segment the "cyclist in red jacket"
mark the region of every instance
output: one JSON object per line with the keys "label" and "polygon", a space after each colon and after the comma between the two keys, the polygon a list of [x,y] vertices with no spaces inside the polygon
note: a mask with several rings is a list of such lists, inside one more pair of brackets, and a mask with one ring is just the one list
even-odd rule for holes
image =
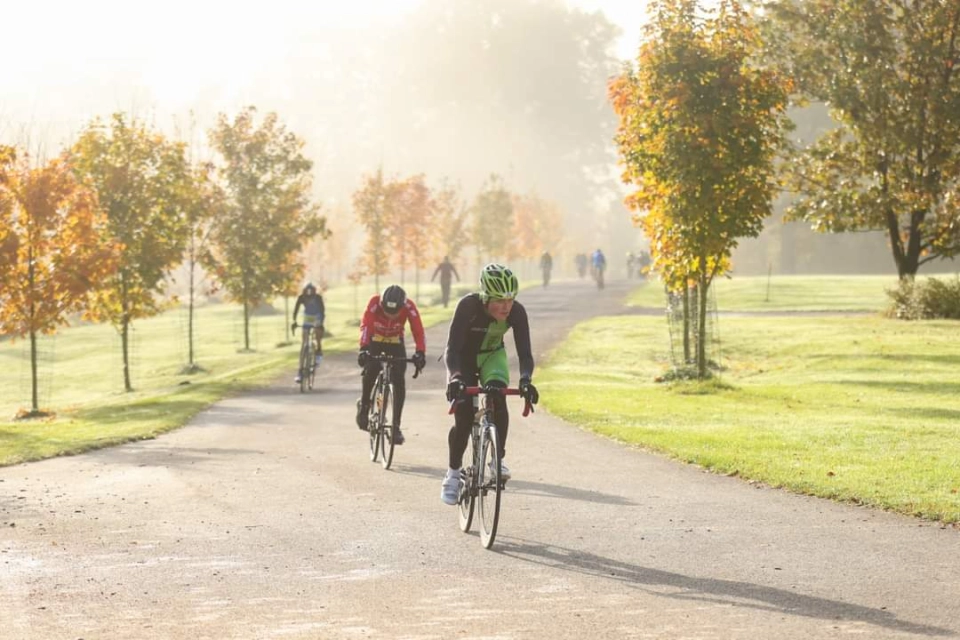
{"label": "cyclist in red jacket", "polygon": [[[425,366],[425,334],[421,318],[415,303],[407,297],[405,292],[399,285],[389,285],[381,294],[372,296],[361,320],[358,365],[363,368],[361,397],[357,402],[356,423],[361,430],[367,430],[369,396],[380,369],[378,362],[373,361],[367,367],[367,355],[388,354],[398,358],[407,358],[404,342],[404,328],[408,321],[415,341],[414,367],[419,370]],[[405,397],[405,362],[398,362],[393,366],[395,445],[403,444],[405,439],[400,429],[400,424]]]}

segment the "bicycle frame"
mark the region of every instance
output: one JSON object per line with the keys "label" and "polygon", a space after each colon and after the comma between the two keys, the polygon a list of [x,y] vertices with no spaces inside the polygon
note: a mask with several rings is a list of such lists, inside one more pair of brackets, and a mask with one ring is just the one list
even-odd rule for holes
{"label": "bicycle frame", "polygon": [[299,360],[299,374],[301,379],[300,386],[301,392],[305,392],[307,388],[313,388],[313,380],[316,370],[315,355],[317,352],[319,344],[316,335],[316,330],[315,325],[310,324],[298,325],[294,324],[293,331],[300,327],[302,339]]}
{"label": "bicycle frame", "polygon": [[[381,462],[384,469],[389,469],[392,463],[394,448],[394,431],[397,427],[394,413],[394,392],[391,382],[393,378],[393,366],[401,362],[414,363],[413,358],[400,358],[387,354],[367,355],[368,362],[379,362],[381,366],[371,391],[367,426],[369,435],[370,459],[375,462],[382,453]],[[421,369],[415,369],[413,380],[419,376]]]}

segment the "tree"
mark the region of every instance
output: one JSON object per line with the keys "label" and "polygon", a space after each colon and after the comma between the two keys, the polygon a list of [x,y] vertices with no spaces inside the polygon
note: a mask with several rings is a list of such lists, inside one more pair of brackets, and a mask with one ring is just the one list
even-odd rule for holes
{"label": "tree", "polygon": [[0,165],[0,247],[6,247],[5,255],[0,256],[4,268],[0,270],[0,333],[29,338],[31,375],[31,416],[39,415],[37,342],[38,334],[53,333],[58,326],[67,323],[68,315],[85,309],[89,301],[88,293],[116,268],[116,247],[107,240],[107,219],[98,207],[95,193],[77,180],[68,163],[61,157],[37,168],[30,168],[29,157],[25,156]]}
{"label": "tree", "polygon": [[897,0],[814,2],[776,0],[765,3],[771,34],[769,52],[795,79],[804,96],[829,104],[840,126],[825,133],[788,165],[788,185],[800,196],[789,212],[794,219],[809,221],[816,230],[831,232],[882,230],[887,234],[899,278],[913,278],[922,264],[960,253],[960,83],[960,2],[954,0],[935,2],[904,2]]}
{"label": "tree", "polygon": [[118,268],[114,274],[104,280],[94,293],[93,318],[108,320],[119,332],[122,346],[124,389],[132,392],[129,357],[130,328],[134,320],[156,314],[161,308],[168,272],[182,260],[188,237],[188,222],[183,200],[191,182],[183,143],[170,142],[159,133],[148,129],[146,125],[121,113],[112,115],[109,125],[96,118],[87,126],[71,150],[71,159],[80,177],[95,188],[101,207],[107,215],[110,236],[121,247]]}
{"label": "tree", "polygon": [[188,282],[188,361],[183,373],[193,373],[200,369],[195,360],[195,333],[194,329],[196,298],[197,289],[204,284],[206,273],[202,270],[201,265],[210,261],[212,221],[217,219],[225,212],[225,195],[220,185],[215,182],[214,177],[215,168],[212,163],[201,163],[191,168],[191,182],[184,198],[184,205],[187,221],[188,239],[185,257]]}
{"label": "tree", "polygon": [[303,154],[304,142],[280,123],[276,113],[268,113],[258,127],[255,123],[256,109],[250,106],[239,113],[232,122],[223,113],[218,116],[216,125],[209,133],[211,145],[223,157],[218,172],[224,183],[227,201],[224,213],[214,220],[210,266],[232,298],[242,304],[244,317],[244,349],[250,350],[249,321],[253,308],[271,296],[280,294],[291,281],[302,277],[303,265],[298,253],[312,237],[325,233],[325,219],[318,215],[318,207],[310,202],[312,164]]}
{"label": "tree", "polygon": [[610,99],[621,121],[616,138],[620,153],[624,181],[637,187],[626,202],[637,212],[649,237],[654,265],[673,287],[681,286],[680,279],[694,281],[699,297],[697,372],[700,378],[706,377],[705,329],[707,293],[713,278],[727,269],[731,252],[741,237],[757,237],[772,206],[774,160],[783,143],[788,86],[773,72],[752,65],[759,44],[753,22],[736,0],[721,0],[715,17],[706,16],[695,0],[655,0],[650,5],[653,17],[639,50],[636,69],[628,68],[610,84]]}
{"label": "tree", "polygon": [[477,248],[478,260],[504,257],[509,251],[513,218],[513,209],[510,192],[506,190],[499,175],[493,173],[484,184],[476,198],[473,207],[473,227],[474,243]]}
{"label": "tree", "polygon": [[460,256],[463,249],[472,244],[472,239],[467,228],[469,209],[463,201],[459,188],[452,186],[448,181],[442,180],[434,198],[435,214],[433,228],[436,239],[435,244],[437,250],[434,256],[436,261],[440,261],[445,256],[449,258],[451,262],[456,263]]}
{"label": "tree", "polygon": [[[619,191],[608,169],[615,158],[610,140],[616,125],[605,101],[605,80],[618,71],[613,51],[618,29],[599,12],[574,9],[561,0],[425,0],[382,40],[383,79],[374,83],[374,90],[384,92],[383,134],[372,139],[378,147],[386,137],[399,165],[414,164],[430,173],[455,175],[472,189],[484,180],[487,166],[508,177],[511,185],[534,190],[578,213],[595,209],[595,200],[613,197]],[[567,221],[580,231],[593,231],[594,219],[586,215]],[[395,127],[391,113],[408,113],[409,126]],[[470,149],[468,154],[448,154],[449,148]]]}
{"label": "tree", "polygon": [[553,203],[547,201],[535,194],[515,195],[512,200],[514,214],[513,227],[513,251],[516,256],[527,259],[537,259],[545,251],[556,252],[563,236],[563,216],[559,208]]}
{"label": "tree", "polygon": [[389,221],[389,213],[386,206],[387,190],[383,180],[382,168],[378,168],[376,174],[364,177],[363,185],[353,195],[352,199],[355,212],[360,223],[366,228],[367,236],[360,271],[374,276],[376,290],[380,291],[379,276],[388,274],[390,257],[393,253],[392,243],[388,243]]}
{"label": "tree", "polygon": [[390,213],[388,221],[391,231],[391,236],[396,247],[395,257],[401,270],[401,284],[404,280],[405,267],[409,259],[416,271],[416,294],[419,298],[419,271],[427,266],[426,262],[429,251],[430,231],[434,213],[434,205],[429,187],[425,183],[424,176],[420,174],[406,179],[393,182],[387,186],[387,209]]}

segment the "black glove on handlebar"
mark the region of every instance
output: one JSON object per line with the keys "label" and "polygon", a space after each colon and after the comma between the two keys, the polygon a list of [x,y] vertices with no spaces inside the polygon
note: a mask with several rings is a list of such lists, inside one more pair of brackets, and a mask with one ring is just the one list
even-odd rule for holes
{"label": "black glove on handlebar", "polygon": [[291,331],[295,332],[298,327],[297,323],[295,322],[293,322],[291,326]]}
{"label": "black glove on handlebar", "polygon": [[456,376],[448,382],[446,393],[447,402],[453,402],[460,399],[466,387],[466,386],[459,376]]}
{"label": "black glove on handlebar", "polygon": [[518,387],[519,388],[521,397],[522,397],[533,405],[537,404],[539,399],[539,394],[535,386],[526,378],[521,378]]}
{"label": "black glove on handlebar", "polygon": [[414,366],[418,371],[423,369],[426,363],[425,352],[417,350],[412,359]]}
{"label": "black glove on handlebar", "polygon": [[361,349],[358,353],[357,362],[360,367],[365,367],[366,362],[368,353],[366,349]]}

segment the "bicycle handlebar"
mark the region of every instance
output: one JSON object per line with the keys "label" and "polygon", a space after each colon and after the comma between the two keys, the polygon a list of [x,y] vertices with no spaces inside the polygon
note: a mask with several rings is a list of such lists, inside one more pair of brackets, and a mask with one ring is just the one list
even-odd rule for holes
{"label": "bicycle handlebar", "polygon": [[[499,393],[505,396],[518,396],[522,394],[519,388],[509,388],[491,387],[487,388],[479,386],[469,386],[464,388],[463,394],[463,398],[477,396],[482,394]],[[532,412],[534,412],[534,406],[529,400],[525,398],[525,403],[522,415],[526,417]],[[456,405],[463,400],[458,399],[451,402],[449,408],[448,415],[454,414]]]}
{"label": "bicycle handlebar", "polygon": [[[371,361],[377,361],[382,362],[386,361],[397,362],[404,362],[414,364],[414,359],[410,357],[399,358],[389,354],[371,354],[367,353],[366,360]],[[413,377],[411,378],[416,379],[423,369],[414,367],[416,368]]]}

